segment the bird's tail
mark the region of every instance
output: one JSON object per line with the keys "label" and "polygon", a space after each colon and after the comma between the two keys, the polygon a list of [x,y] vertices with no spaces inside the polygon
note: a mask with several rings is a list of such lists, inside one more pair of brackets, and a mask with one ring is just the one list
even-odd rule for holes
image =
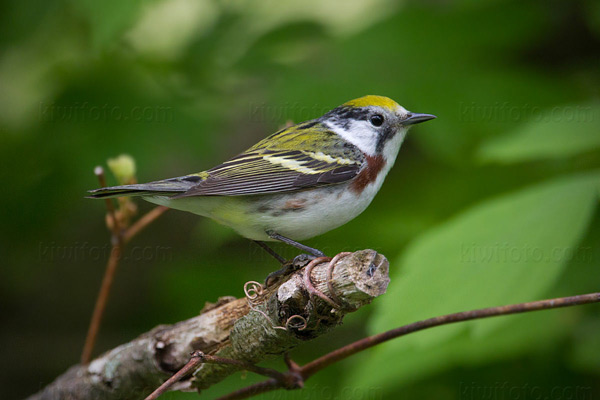
{"label": "bird's tail", "polygon": [[141,184],[137,184],[107,187],[91,190],[90,189],[88,198],[110,198],[126,196],[168,196],[180,194],[185,192],[202,180],[195,175],[181,177],[158,181]]}

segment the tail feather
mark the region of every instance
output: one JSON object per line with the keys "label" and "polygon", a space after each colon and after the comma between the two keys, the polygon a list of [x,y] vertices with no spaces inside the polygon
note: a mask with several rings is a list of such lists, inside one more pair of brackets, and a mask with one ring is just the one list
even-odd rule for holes
{"label": "tail feather", "polygon": [[181,178],[176,178],[142,184],[137,184],[117,186],[100,188],[88,191],[90,194],[87,198],[110,198],[126,196],[167,196],[179,194],[185,192],[197,184],[197,180],[186,180],[187,177],[179,177]]}

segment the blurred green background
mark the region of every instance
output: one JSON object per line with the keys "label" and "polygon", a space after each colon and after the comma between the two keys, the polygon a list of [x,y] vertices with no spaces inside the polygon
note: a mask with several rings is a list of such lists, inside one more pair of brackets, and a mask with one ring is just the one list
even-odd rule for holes
{"label": "blurred green background", "polygon": [[[553,0],[305,1],[113,0],[9,0],[0,4],[0,129],[2,238],[0,398],[21,398],[38,390],[78,360],[108,253],[104,203],[83,198],[86,190],[98,186],[92,168],[123,152],[135,157],[140,182],[198,172],[234,155],[286,123],[311,119],[350,99],[369,94],[387,95],[412,111],[437,114],[438,119],[413,129],[380,193],[368,210],[346,226],[306,242],[329,253],[373,247],[390,258],[392,279],[388,293],[350,317],[335,333],[303,345],[292,357],[301,363],[363,336],[442,313],[596,291],[600,286],[600,1]],[[334,399],[440,398],[447,399],[591,399],[600,397],[600,307],[586,306],[447,326],[396,340],[334,366],[311,379],[303,391],[274,393],[260,398]],[[204,303],[225,295],[241,296],[244,281],[263,279],[277,265],[255,245],[211,221],[171,210],[131,242],[120,266],[95,354],[127,341],[161,323],[171,323],[196,315]],[[238,374],[206,392],[209,399],[256,380],[255,376]],[[195,394],[170,393],[165,399],[193,399]],[[291,257],[294,252],[279,245],[278,250]],[[151,209],[151,205],[139,202],[141,213]],[[266,365],[283,367],[281,360]]]}

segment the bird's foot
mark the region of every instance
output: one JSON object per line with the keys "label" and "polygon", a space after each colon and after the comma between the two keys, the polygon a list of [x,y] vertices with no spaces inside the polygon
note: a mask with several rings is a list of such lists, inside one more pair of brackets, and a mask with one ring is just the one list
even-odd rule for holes
{"label": "bird's foot", "polygon": [[292,259],[285,261],[280,269],[273,272],[269,274],[265,280],[265,286],[267,287],[272,285],[277,282],[284,277],[304,267],[317,257],[310,254],[300,254]]}

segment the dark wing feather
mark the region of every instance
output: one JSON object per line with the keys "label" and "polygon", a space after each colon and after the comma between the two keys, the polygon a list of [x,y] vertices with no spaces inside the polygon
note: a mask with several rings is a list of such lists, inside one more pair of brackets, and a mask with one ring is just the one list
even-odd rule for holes
{"label": "dark wing feather", "polygon": [[341,183],[352,179],[358,174],[362,166],[362,158],[353,160],[341,157],[320,157],[309,151],[281,150],[254,150],[240,155],[208,171],[209,177],[184,193],[175,198],[195,196],[220,195],[228,196],[261,194],[285,192],[305,189],[316,186]]}
{"label": "dark wing feather", "polygon": [[198,175],[189,175],[187,176],[140,184],[135,184],[100,188],[89,191],[89,198],[109,198],[127,196],[170,196],[185,192],[196,185],[203,178]]}
{"label": "dark wing feather", "polygon": [[353,165],[339,167],[317,175],[311,175],[305,174],[297,177],[294,183],[297,187],[309,187],[316,186],[320,184],[333,184],[345,182],[351,180],[358,174],[360,167],[355,164]]}

